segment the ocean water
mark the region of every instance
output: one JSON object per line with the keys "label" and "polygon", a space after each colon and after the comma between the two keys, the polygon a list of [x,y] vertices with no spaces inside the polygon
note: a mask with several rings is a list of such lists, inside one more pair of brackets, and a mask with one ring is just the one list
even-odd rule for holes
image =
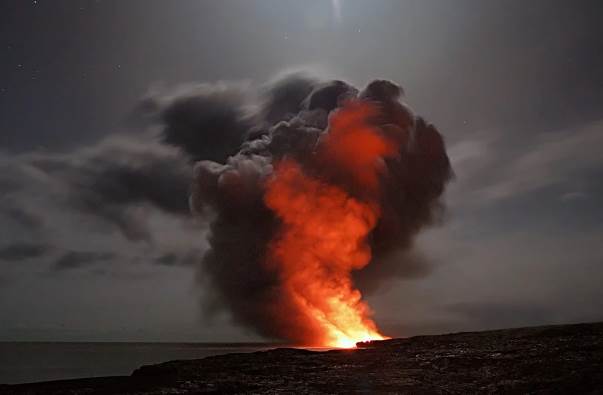
{"label": "ocean water", "polygon": [[269,349],[278,346],[264,343],[242,344],[195,343],[71,343],[23,342],[0,342],[0,384],[11,384],[90,377],[129,375],[137,368],[143,365],[182,359],[196,359],[219,354],[250,352]]}

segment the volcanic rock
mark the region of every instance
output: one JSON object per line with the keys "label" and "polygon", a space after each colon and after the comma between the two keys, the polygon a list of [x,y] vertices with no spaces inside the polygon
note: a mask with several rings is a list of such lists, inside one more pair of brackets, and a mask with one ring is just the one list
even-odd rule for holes
{"label": "volcanic rock", "polygon": [[305,394],[328,393],[463,393],[573,393],[603,393],[603,323],[595,323],[460,333],[434,336],[422,336],[365,343],[356,349],[321,351],[287,348],[259,352],[221,355],[197,360],[175,361],[140,367],[129,377],[108,377],[5,386],[0,386],[0,394],[179,394],[202,393],[288,393]]}

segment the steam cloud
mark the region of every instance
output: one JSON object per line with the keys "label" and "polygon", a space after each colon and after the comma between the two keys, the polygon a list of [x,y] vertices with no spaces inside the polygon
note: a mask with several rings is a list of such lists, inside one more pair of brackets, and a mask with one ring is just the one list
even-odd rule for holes
{"label": "steam cloud", "polygon": [[[212,297],[205,301],[204,308],[209,312],[226,307],[237,323],[254,330],[261,335],[273,338],[297,340],[288,321],[296,319],[274,309],[275,301],[282,297],[277,275],[265,265],[269,243],[277,233],[279,221],[264,201],[266,182],[273,173],[273,164],[284,158],[292,158],[315,176],[343,186],[353,196],[361,197],[365,192],[338,168],[337,161],[316,162],[315,149],[320,138],[328,133],[330,115],[350,99],[370,102],[378,108],[378,115],[370,120],[384,135],[394,136],[400,148],[397,155],[383,159],[384,170],[379,177],[381,217],[368,240],[374,254],[371,263],[354,274],[355,283],[362,291],[369,292],[377,287],[382,280],[396,276],[410,276],[424,274],[428,269],[421,255],[412,249],[413,239],[420,229],[437,221],[443,209],[440,198],[452,172],[442,136],[435,127],[416,115],[400,100],[404,93],[398,85],[384,80],[373,81],[361,91],[342,81],[323,82],[301,74],[293,74],[279,80],[258,94],[224,84],[216,86],[203,85],[163,101],[149,99],[143,105],[148,109],[158,109],[165,142],[179,147],[195,162],[190,206],[194,213],[210,218],[209,249],[203,257],[199,279],[211,292]],[[356,159],[351,157],[342,159],[352,162]]]}

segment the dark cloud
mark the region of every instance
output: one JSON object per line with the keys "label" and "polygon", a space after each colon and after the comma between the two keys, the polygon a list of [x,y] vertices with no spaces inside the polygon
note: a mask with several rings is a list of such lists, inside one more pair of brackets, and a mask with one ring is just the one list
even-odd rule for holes
{"label": "dark cloud", "polygon": [[187,172],[177,166],[169,159],[148,157],[139,164],[107,164],[106,168],[96,168],[96,174],[79,179],[73,182],[78,187],[79,196],[90,205],[100,204],[119,205],[129,205],[143,202],[147,202],[162,210],[175,214],[182,215],[188,212],[188,184],[186,180]]}
{"label": "dark cloud", "polygon": [[[295,77],[286,77],[284,81],[274,83],[278,93],[285,97],[291,91],[290,102],[284,97],[279,102],[267,100],[277,107],[273,110],[265,107],[264,114],[275,114],[261,121],[280,120],[260,133],[250,135],[240,151],[222,163],[207,160],[198,162],[195,168],[191,204],[196,213],[210,209],[218,213],[210,227],[209,241],[211,248],[204,256],[200,278],[204,285],[213,290],[213,298],[208,302],[209,311],[223,305],[232,312],[235,321],[255,330],[261,335],[297,340],[295,324],[289,320],[290,313],[282,309],[283,303],[277,275],[266,267],[268,247],[278,233],[279,221],[264,203],[265,180],[273,174],[273,163],[284,157],[293,157],[312,175],[343,187],[354,196],[366,197],[366,190],[340,164],[323,155],[324,160],[317,160],[316,147],[328,135],[329,114],[336,110],[348,99],[355,98],[374,103],[380,112],[371,122],[400,145],[396,157],[384,159],[387,173],[380,181],[383,191],[381,199],[382,218],[369,237],[374,256],[369,268],[356,273],[357,283],[371,292],[386,279],[423,276],[430,270],[425,258],[411,252],[414,238],[420,229],[439,220],[443,209],[440,198],[452,174],[443,139],[435,127],[413,113],[407,106],[399,101],[403,90],[391,81],[378,80],[369,84],[362,92],[342,81],[314,83],[311,88]],[[297,108],[300,112],[284,117],[286,113]],[[301,98],[303,92],[308,92],[306,98]]]}
{"label": "dark cloud", "polygon": [[[112,261],[122,264],[116,271],[127,270],[123,264],[131,262],[153,263],[156,257],[177,251],[178,265],[190,265],[193,260],[188,251],[198,248],[198,243],[191,245],[192,235],[201,235],[203,230],[192,222],[188,201],[193,167],[178,149],[157,142],[154,134],[140,133],[123,136],[112,135],[94,144],[77,148],[64,153],[41,151],[19,154],[0,153],[0,181],[13,187],[4,191],[0,216],[4,229],[11,229],[6,238],[17,240],[27,237],[36,243],[16,243],[3,248],[1,252],[5,260],[36,258],[40,265],[50,264],[52,272],[62,272],[68,269]],[[80,253],[81,249],[94,251],[100,248],[111,251],[111,255],[98,253]],[[97,265],[100,274],[104,265]]]}
{"label": "dark cloud", "polygon": [[316,85],[312,91],[304,100],[307,110],[316,110],[318,109],[326,111],[328,113],[337,108],[341,104],[342,100],[355,97],[359,93],[357,89],[348,84],[343,81],[336,80],[321,83]]}
{"label": "dark cloud", "polygon": [[217,84],[203,84],[182,89],[175,93],[151,95],[141,103],[139,112],[157,120],[161,125],[163,142],[178,147],[194,160],[207,159],[217,161],[223,161],[229,156],[236,152],[251,124],[246,108],[246,98],[248,94],[244,86],[233,84],[219,83]]}
{"label": "dark cloud", "polygon": [[190,165],[174,150],[156,143],[149,137],[149,141],[128,139],[110,138],[90,148],[78,150],[68,155],[46,154],[37,154],[22,159],[25,165],[42,173],[52,184],[61,189],[59,198],[64,206],[99,218],[117,227],[130,240],[149,240],[151,236],[147,228],[145,216],[135,211],[137,207],[149,206],[169,214],[183,217],[188,216],[188,195],[191,173]]}
{"label": "dark cloud", "polygon": [[[284,76],[267,85],[263,94],[263,100],[261,112],[261,117],[269,125],[273,125],[279,121],[288,120],[297,115],[302,108],[304,101],[319,82],[318,79],[304,72],[296,72]],[[212,158],[202,158],[206,160]]]}
{"label": "dark cloud", "polygon": [[52,248],[45,244],[34,243],[28,242],[17,242],[0,248],[0,260],[9,261],[19,261],[27,259],[39,257],[47,253]]}
{"label": "dark cloud", "polygon": [[71,251],[69,251],[58,258],[53,264],[52,269],[56,271],[62,271],[76,269],[92,265],[96,263],[108,261],[115,258],[115,254],[108,252]]}

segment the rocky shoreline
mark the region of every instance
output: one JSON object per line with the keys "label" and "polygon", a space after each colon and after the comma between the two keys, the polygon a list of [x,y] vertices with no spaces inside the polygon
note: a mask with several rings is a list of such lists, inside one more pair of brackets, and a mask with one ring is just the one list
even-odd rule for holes
{"label": "rocky shoreline", "polygon": [[197,360],[175,361],[141,367],[128,376],[93,378],[4,386],[0,386],[0,394],[178,394],[201,393],[288,393],[305,394],[328,393],[588,393],[603,393],[603,323],[593,323],[460,333],[434,336],[420,336],[361,344],[359,348],[350,350],[312,351],[302,349],[284,348],[258,352],[220,355]]}

